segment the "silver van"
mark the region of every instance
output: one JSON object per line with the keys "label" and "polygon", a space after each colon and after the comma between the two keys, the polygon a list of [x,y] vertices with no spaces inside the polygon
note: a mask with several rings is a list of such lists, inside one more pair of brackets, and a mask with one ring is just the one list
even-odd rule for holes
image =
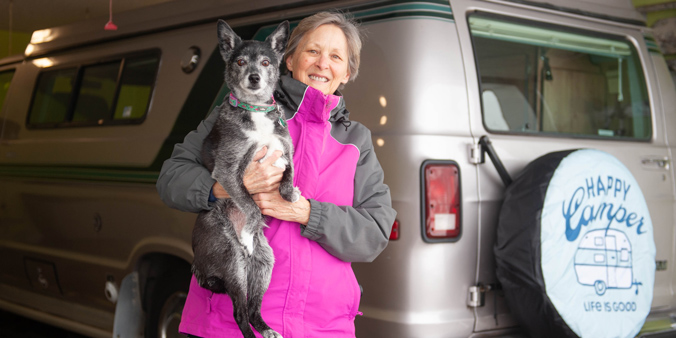
{"label": "silver van", "polygon": [[[159,198],[154,185],[161,166],[172,150],[224,97],[222,61],[216,47],[216,19],[225,19],[242,38],[264,38],[281,20],[297,21],[320,10],[347,10],[360,21],[367,34],[359,79],[343,90],[351,117],[369,127],[398,214],[388,247],[374,262],[352,264],[364,292],[356,325],[358,337],[499,337],[529,333],[502,283],[496,275],[495,249],[505,188],[532,160],[562,150],[593,148],[615,157],[630,171],[642,191],[652,223],[653,253],[653,281],[635,288],[653,295],[640,333],[627,329],[626,336],[670,331],[676,319],[676,233],[676,179],[671,161],[676,135],[676,91],[664,58],[642,17],[627,0],[513,0],[341,1],[321,2],[264,0],[178,3],[171,2],[115,16],[118,31],[103,31],[104,21],[94,20],[35,32],[25,54],[0,60],[0,308],[93,337],[175,337],[190,276],[192,226],[196,215],[169,209]],[[580,313],[602,312],[602,321],[619,326],[624,320],[613,303],[591,298],[577,308]],[[631,296],[635,289],[607,289],[602,296],[586,285],[593,297]],[[630,258],[640,254],[634,246]]]}

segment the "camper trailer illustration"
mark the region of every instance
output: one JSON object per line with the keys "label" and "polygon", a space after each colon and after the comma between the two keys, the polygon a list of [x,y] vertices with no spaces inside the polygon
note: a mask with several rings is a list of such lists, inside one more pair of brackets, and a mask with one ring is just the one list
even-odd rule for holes
{"label": "camper trailer illustration", "polygon": [[632,251],[631,244],[627,236],[621,231],[613,229],[598,229],[587,232],[581,240],[575,255],[574,265],[578,283],[594,287],[598,296],[603,295],[607,289],[628,289],[637,284],[636,294],[638,294],[638,285],[643,284],[633,280],[632,263]]}

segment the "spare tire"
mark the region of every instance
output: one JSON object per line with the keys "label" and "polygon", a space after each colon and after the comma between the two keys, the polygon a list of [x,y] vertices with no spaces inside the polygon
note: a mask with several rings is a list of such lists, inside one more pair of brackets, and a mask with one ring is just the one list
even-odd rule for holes
{"label": "spare tire", "polygon": [[644,197],[634,177],[622,163],[610,154],[593,149],[583,149],[550,153],[531,162],[507,189],[500,211],[495,250],[498,279],[502,285],[511,312],[531,337],[634,337],[640,330],[650,310],[653,293],[655,269],[655,248],[652,223]]}

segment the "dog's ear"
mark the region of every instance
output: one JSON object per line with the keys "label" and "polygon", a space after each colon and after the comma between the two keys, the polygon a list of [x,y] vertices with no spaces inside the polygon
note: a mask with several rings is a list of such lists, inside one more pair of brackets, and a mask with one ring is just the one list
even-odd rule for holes
{"label": "dog's ear", "polygon": [[289,38],[290,26],[288,21],[283,21],[285,22],[280,23],[278,27],[267,37],[265,41],[270,44],[271,47],[277,55],[277,57],[280,62],[283,57],[288,39]]}
{"label": "dog's ear", "polygon": [[236,46],[240,44],[242,40],[230,27],[224,20],[218,19],[218,39],[220,52],[224,60],[228,61],[227,60],[232,52]]}

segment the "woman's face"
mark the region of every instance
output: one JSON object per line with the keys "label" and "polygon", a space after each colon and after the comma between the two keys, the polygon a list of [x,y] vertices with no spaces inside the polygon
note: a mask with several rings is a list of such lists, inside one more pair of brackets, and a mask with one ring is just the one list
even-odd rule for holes
{"label": "woman's face", "polygon": [[340,28],[332,24],[326,24],[320,26],[313,31],[308,32],[301,40],[295,52],[286,59],[287,69],[292,72],[294,78],[326,94],[333,94],[341,84],[345,84],[349,80],[348,65],[348,50],[346,37]]}

